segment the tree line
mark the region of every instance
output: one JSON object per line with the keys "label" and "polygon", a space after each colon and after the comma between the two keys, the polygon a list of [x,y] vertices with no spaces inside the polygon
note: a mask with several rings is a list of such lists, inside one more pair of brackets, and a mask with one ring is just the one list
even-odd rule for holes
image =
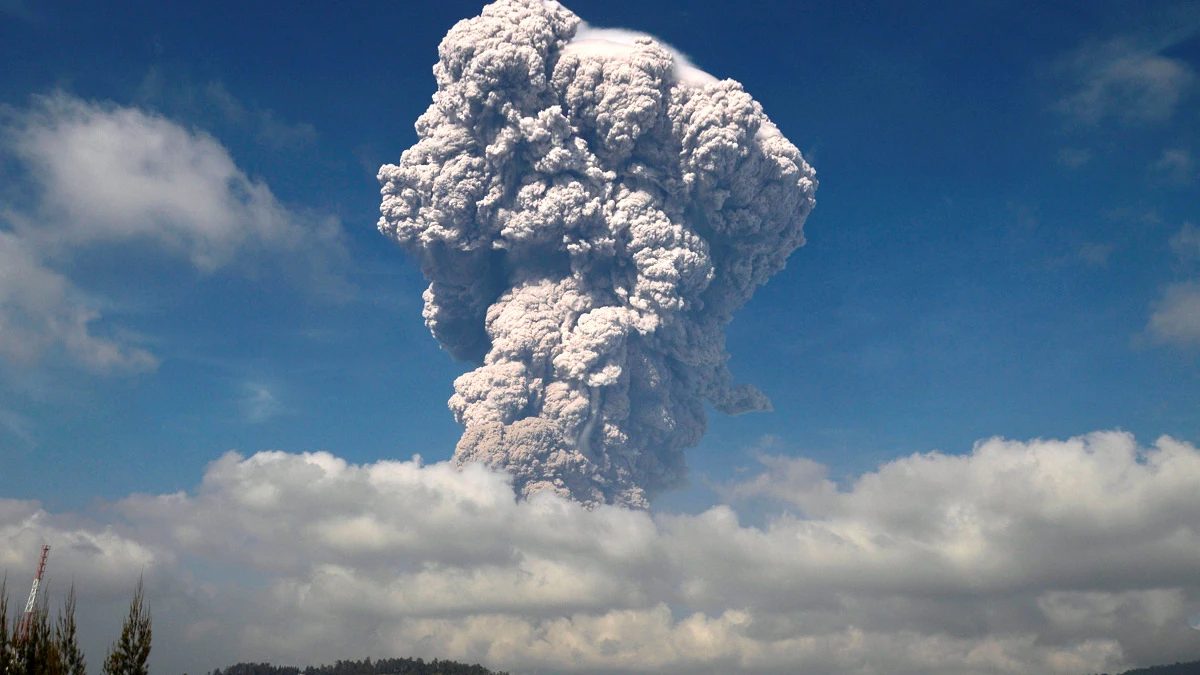
{"label": "tree line", "polygon": [[[45,601],[36,604],[25,626],[21,624],[25,619],[22,613],[10,620],[8,609],[7,579],[0,581],[0,675],[87,675],[86,659],[79,647],[75,615],[75,590],[72,584],[61,609],[53,621]],[[102,675],[148,675],[147,663],[151,647],[151,617],[145,598],[142,580],[138,581],[119,639],[109,649],[102,667]]]}
{"label": "tree line", "polygon": [[[79,646],[75,616],[76,594],[72,584],[56,617],[52,620],[45,599],[36,604],[25,626],[23,613],[10,617],[6,579],[0,581],[0,675],[87,675],[87,662]],[[301,668],[260,663],[240,663],[223,669],[215,669],[209,675],[508,675],[508,673],[491,671],[480,665],[468,665],[452,661],[403,658],[372,660],[368,658],[362,661],[337,660],[334,664]],[[148,675],[148,659],[151,649],[152,628],[150,611],[145,596],[143,583],[139,578],[119,637],[111,646],[102,665],[102,675]]]}
{"label": "tree line", "polygon": [[452,661],[434,659],[427,662],[419,658],[395,658],[373,661],[368,658],[362,661],[340,660],[331,665],[309,666],[302,669],[294,666],[275,666],[268,663],[241,663],[222,669],[216,669],[206,675],[509,675],[508,673],[492,671],[478,664],[470,665]]}

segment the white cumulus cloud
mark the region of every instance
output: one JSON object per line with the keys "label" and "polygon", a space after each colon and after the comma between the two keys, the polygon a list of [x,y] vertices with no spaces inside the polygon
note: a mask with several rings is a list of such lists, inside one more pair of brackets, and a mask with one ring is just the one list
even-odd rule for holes
{"label": "white cumulus cloud", "polygon": [[26,365],[39,360],[49,349],[60,348],[85,367],[99,372],[152,369],[155,358],[135,345],[120,344],[91,330],[99,316],[95,301],[85,300],[79,280],[70,278],[71,260],[93,249],[134,246],[182,259],[191,268],[206,274],[226,267],[245,271],[268,263],[276,266],[305,286],[343,289],[338,269],[347,261],[338,220],[291,209],[279,202],[265,183],[244,173],[217,139],[141,109],[87,101],[62,93],[36,98],[26,110],[8,110],[0,123],[0,152],[16,166],[13,177],[26,197],[0,206],[0,322],[5,328],[0,354],[8,362]]}

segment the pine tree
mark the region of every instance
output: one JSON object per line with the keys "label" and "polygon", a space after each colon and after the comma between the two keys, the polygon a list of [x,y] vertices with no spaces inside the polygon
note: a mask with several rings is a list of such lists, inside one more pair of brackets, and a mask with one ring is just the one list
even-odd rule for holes
{"label": "pine tree", "polygon": [[139,578],[130,607],[129,614],[124,623],[120,638],[110,649],[103,667],[103,675],[148,675],[147,661],[151,648],[151,617],[144,595],[143,581]]}
{"label": "pine tree", "polygon": [[0,675],[10,675],[13,670],[13,663],[12,644],[10,639],[7,612],[8,601],[6,575],[0,583]]}
{"label": "pine tree", "polygon": [[48,607],[43,603],[39,603],[33,610],[23,634],[15,636],[12,640],[16,657],[9,675],[63,675],[62,661],[55,643],[50,625]]}
{"label": "pine tree", "polygon": [[75,618],[76,597],[74,584],[72,584],[57,622],[54,639],[61,661],[62,675],[86,675],[86,664],[84,656],[78,645]]}

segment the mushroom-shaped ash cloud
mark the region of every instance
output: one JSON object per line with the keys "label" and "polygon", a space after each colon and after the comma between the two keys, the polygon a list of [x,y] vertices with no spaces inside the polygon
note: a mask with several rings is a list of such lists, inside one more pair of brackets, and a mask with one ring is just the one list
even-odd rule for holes
{"label": "mushroom-shaped ash cloud", "polygon": [[705,401],[726,414],[769,409],[769,401],[754,386],[732,384],[722,327],[804,242],[803,224],[814,204],[814,171],[737,81],[714,79],[647,35],[591,28],[555,1],[501,0],[454,26],[440,44],[433,103],[415,124],[420,141],[379,172],[383,197],[379,229],[418,259],[430,284],[424,295],[426,324],[453,357],[480,365],[457,379],[449,406],[465,430],[455,452],[459,463],[478,461],[510,471],[520,494],[550,489],[588,504],[609,503],[643,508],[655,494],[684,481],[684,450],[697,444],[706,429]]}

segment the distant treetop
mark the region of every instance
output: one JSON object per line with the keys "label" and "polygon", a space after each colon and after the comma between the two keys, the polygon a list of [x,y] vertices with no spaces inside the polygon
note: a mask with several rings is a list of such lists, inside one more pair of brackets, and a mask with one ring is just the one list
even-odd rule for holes
{"label": "distant treetop", "polygon": [[239,663],[223,669],[215,669],[207,675],[509,675],[508,673],[489,670],[478,664],[470,665],[452,661],[440,660],[425,661],[421,659],[403,658],[372,660],[368,658],[362,661],[337,660],[333,665],[308,666],[302,669],[294,666],[277,666],[266,663]]}

